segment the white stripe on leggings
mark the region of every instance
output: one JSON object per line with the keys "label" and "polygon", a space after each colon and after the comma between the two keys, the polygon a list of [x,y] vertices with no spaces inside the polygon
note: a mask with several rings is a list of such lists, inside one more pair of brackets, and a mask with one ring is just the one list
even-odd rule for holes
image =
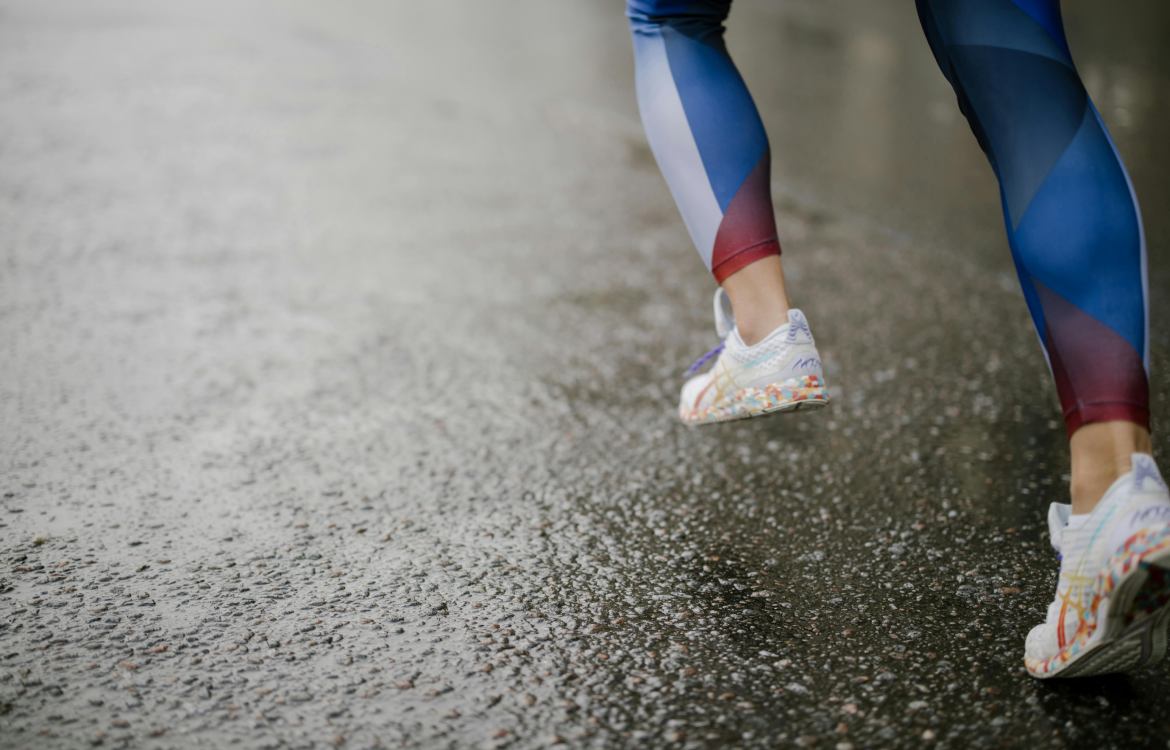
{"label": "white stripe on leggings", "polygon": [[705,264],[710,270],[716,234],[723,215],[702,162],[699,150],[688,122],[669,64],[664,39],[659,36],[637,34],[635,41],[637,48],[637,68],[636,83],[639,107],[649,143],[681,213],[689,233]]}

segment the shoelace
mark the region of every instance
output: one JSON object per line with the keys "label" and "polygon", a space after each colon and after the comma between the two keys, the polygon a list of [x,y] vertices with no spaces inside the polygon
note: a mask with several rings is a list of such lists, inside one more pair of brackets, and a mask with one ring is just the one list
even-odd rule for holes
{"label": "shoelace", "polygon": [[710,350],[693,363],[687,370],[685,374],[689,376],[697,371],[707,362],[723,351],[724,347],[724,342],[720,342],[717,346]]}
{"label": "shoelace", "polygon": [[719,344],[696,360],[686,371],[685,375],[689,376],[697,371],[705,364],[723,351],[727,337],[733,329],[735,324],[734,318],[730,310],[730,306],[726,299],[726,295],[722,287],[717,287],[714,295],[713,306],[716,332],[721,340]]}

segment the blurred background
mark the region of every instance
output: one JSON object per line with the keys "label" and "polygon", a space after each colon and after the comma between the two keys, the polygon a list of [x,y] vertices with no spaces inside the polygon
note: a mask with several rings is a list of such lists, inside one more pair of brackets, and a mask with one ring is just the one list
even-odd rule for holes
{"label": "blurred background", "polygon": [[[1023,674],[1022,640],[1048,603],[1057,568],[1043,524],[1048,502],[1065,499],[1067,460],[1055,396],[1007,254],[995,182],[922,38],[912,2],[736,0],[727,40],[770,129],[778,222],[794,300],[813,319],[835,402],[824,412],[688,431],[673,414],[683,369],[711,344],[711,287],[643,138],[633,94],[631,49],[621,2],[222,2],[0,0],[0,746],[343,747],[733,745],[1160,746],[1169,735],[1166,670],[1069,685],[1036,684]],[[1150,268],[1154,424],[1170,417],[1170,202],[1168,4],[1154,0],[1111,4],[1064,2],[1072,52],[1131,172],[1144,212]]]}

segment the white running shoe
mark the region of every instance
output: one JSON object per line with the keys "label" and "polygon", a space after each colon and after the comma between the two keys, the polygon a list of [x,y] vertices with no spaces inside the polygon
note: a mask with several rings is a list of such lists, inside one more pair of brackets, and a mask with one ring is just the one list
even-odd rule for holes
{"label": "white running shoe", "polygon": [[725,302],[725,295],[720,287],[714,297],[716,332],[723,342],[695,363],[687,373],[693,372],[718,353],[718,359],[710,370],[687,381],[682,390],[679,411],[682,421],[691,425],[726,421],[826,405],[830,400],[823,376],[821,360],[807,321],[799,310],[789,309],[787,323],[780,326],[761,341],[751,346],[744,345]]}
{"label": "white running shoe", "polygon": [[1073,677],[1125,671],[1158,662],[1166,655],[1170,613],[1170,494],[1150,454],[1132,454],[1131,471],[1118,478],[1092,512],[1069,523],[1071,506],[1055,503],[1050,506],[1049,523],[1052,542],[1062,559],[1055,601],[1049,606],[1046,622],[1033,628],[1026,639],[1025,664],[1029,673],[1036,678]]}

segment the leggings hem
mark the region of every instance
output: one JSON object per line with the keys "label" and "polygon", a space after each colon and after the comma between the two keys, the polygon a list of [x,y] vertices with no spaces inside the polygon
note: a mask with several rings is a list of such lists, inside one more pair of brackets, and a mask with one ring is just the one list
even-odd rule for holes
{"label": "leggings hem", "polygon": [[1064,417],[1067,433],[1070,438],[1077,429],[1088,424],[1109,421],[1128,421],[1150,430],[1150,414],[1147,406],[1131,402],[1107,402],[1080,403],[1065,412]]}
{"label": "leggings hem", "polygon": [[770,239],[748,246],[734,252],[712,268],[712,273],[720,285],[730,276],[750,264],[767,257],[781,255],[781,247],[777,238]]}

